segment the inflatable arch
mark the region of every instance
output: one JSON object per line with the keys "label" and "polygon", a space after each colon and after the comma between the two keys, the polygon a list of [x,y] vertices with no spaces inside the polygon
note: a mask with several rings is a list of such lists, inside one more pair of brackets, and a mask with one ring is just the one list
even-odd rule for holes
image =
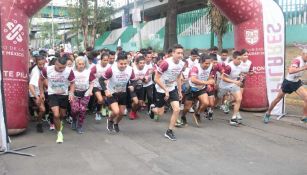
{"label": "inflatable arch", "polygon": [[3,62],[3,70],[4,90],[6,106],[7,124],[9,134],[17,134],[24,131],[27,127],[28,123],[28,75],[29,51],[29,17],[33,16],[37,11],[47,4],[51,0],[2,0],[0,3],[1,25],[1,35]]}
{"label": "inflatable arch", "polygon": [[261,0],[211,0],[234,25],[235,49],[240,50],[244,48],[249,51],[249,58],[252,62],[254,67],[254,72],[256,72],[253,76],[247,77],[241,106],[241,109],[249,111],[262,111],[267,109],[268,105],[268,101],[266,88],[265,71],[264,39],[262,5]]}

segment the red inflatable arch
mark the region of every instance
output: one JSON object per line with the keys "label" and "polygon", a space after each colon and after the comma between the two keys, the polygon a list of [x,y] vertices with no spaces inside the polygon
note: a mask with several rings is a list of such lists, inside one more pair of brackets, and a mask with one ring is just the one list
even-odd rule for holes
{"label": "red inflatable arch", "polygon": [[240,50],[246,48],[249,52],[249,58],[252,62],[254,67],[255,74],[247,78],[245,86],[241,108],[245,110],[252,111],[262,111],[267,109],[268,104],[266,88],[265,75],[264,39],[263,28],[263,22],[262,5],[260,0],[211,0],[234,25],[235,49]]}
{"label": "red inflatable arch", "polygon": [[10,134],[17,134],[24,131],[27,127],[28,123],[28,71],[29,53],[28,49],[29,41],[29,18],[33,15],[40,9],[47,4],[51,0],[0,0],[1,26],[1,31],[3,62],[3,72],[4,88],[7,117],[7,126]]}

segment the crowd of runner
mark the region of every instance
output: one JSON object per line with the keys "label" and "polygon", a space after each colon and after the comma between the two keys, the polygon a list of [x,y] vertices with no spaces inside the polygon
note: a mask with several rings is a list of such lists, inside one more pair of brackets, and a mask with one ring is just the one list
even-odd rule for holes
{"label": "crowd of runner", "polygon": [[[165,110],[171,110],[171,116],[169,125],[166,129],[164,136],[171,140],[175,140],[174,127],[184,127],[188,125],[187,113],[192,112],[196,126],[200,126],[203,119],[213,120],[214,112],[218,107],[226,114],[230,113],[229,122],[231,126],[238,126],[242,121],[242,117],[239,111],[246,77],[254,75],[252,63],[248,58],[248,53],[246,49],[229,51],[224,48],[219,54],[216,46],[202,53],[196,48],[191,50],[189,55],[185,56],[184,48],[180,45],[175,45],[166,53],[156,53],[151,47],[135,52],[126,52],[119,46],[116,51],[105,49],[97,51],[89,48],[84,52],[76,54],[41,50],[32,52],[32,59],[30,67],[29,95],[30,99],[30,112],[37,117],[36,132],[43,132],[43,120],[47,120],[51,130],[56,130],[57,135],[56,142],[61,144],[64,139],[62,131],[65,120],[71,124],[71,129],[75,130],[80,134],[84,133],[84,122],[89,111],[95,113],[95,120],[99,121],[106,117],[106,127],[109,132],[120,133],[120,122],[126,114],[132,120],[137,119],[141,111],[146,111],[146,115],[153,120],[157,121],[164,116]],[[300,78],[306,68],[305,64],[307,60],[307,50],[303,50],[302,55],[294,59],[289,69],[289,74],[284,81],[279,95],[269,108],[264,117],[264,122],[269,123],[271,111],[280,99],[287,93],[297,92],[307,103],[307,94],[301,83]],[[304,108],[304,116],[307,116],[307,104]],[[307,118],[303,118],[302,122],[307,122]]]}

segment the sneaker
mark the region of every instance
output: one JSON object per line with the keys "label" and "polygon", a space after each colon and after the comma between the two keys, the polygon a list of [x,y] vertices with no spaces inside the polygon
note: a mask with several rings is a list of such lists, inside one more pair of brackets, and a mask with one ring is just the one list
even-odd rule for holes
{"label": "sneaker", "polygon": [[77,128],[77,133],[79,134],[83,134],[84,132],[83,127],[81,126]]}
{"label": "sneaker", "polygon": [[61,131],[59,133],[58,131],[56,143],[63,143],[63,135]]}
{"label": "sneaker", "polygon": [[51,123],[50,124],[49,130],[53,131],[54,129],[55,131],[55,125]]}
{"label": "sneaker", "polygon": [[100,113],[96,113],[95,118],[96,121],[100,121],[102,118],[101,119],[101,114]]}
{"label": "sneaker", "polygon": [[107,121],[107,130],[110,132],[112,132],[114,128],[113,124],[114,126],[114,122],[112,121],[108,118]]}
{"label": "sneaker", "polygon": [[68,124],[72,124],[73,120],[74,119],[70,116],[68,116],[66,117],[66,121]]}
{"label": "sneaker", "polygon": [[168,129],[165,133],[164,136],[169,139],[173,141],[176,141],[176,138],[172,130]]}
{"label": "sneaker", "polygon": [[160,116],[158,115],[154,115],[154,119],[157,123],[160,119]]}
{"label": "sneaker", "polygon": [[154,104],[151,104],[149,109],[148,113],[151,119],[154,119],[154,112],[151,110],[156,107],[155,106]]}
{"label": "sneaker", "polygon": [[118,124],[114,124],[113,127],[115,132],[118,133],[120,132],[119,125]]}
{"label": "sneaker", "polygon": [[237,119],[236,118],[232,118],[231,120],[230,118],[230,125],[235,126],[239,125],[238,124]]}
{"label": "sneaker", "polygon": [[302,119],[301,120],[302,123],[307,123],[307,117],[306,117]]}
{"label": "sneaker", "polygon": [[129,119],[132,120],[136,119],[136,112],[132,111],[129,113]]}
{"label": "sneaker", "polygon": [[199,126],[201,121],[200,116],[199,114],[194,113],[193,117],[195,122],[197,126]]}
{"label": "sneaker", "polygon": [[213,113],[214,115],[213,111],[209,111],[208,114],[208,118],[209,120],[213,120]]}
{"label": "sneaker", "polygon": [[184,124],[183,123],[181,119],[177,119],[175,125],[176,127],[180,127]]}
{"label": "sneaker", "polygon": [[238,112],[236,116],[237,121],[240,125],[242,122],[242,118],[239,112]]}
{"label": "sneaker", "polygon": [[43,133],[43,128],[42,123],[38,123],[36,126],[37,132],[39,133]]}
{"label": "sneaker", "polygon": [[195,112],[193,108],[190,108],[189,111],[189,113],[194,113]]}
{"label": "sneaker", "polygon": [[124,111],[124,116],[127,116],[128,112],[127,107]]}
{"label": "sneaker", "polygon": [[225,100],[224,103],[224,108],[223,112],[226,114],[228,114],[230,111],[230,102],[227,100]]}
{"label": "sneaker", "polygon": [[102,108],[101,111],[101,115],[102,117],[106,117],[107,115],[107,109],[106,108]]}
{"label": "sneaker", "polygon": [[72,130],[76,130],[77,128],[77,121],[73,120],[71,124],[71,128]]}
{"label": "sneaker", "polygon": [[266,124],[268,124],[270,120],[270,115],[268,113],[265,113],[264,117],[263,115],[263,122]]}

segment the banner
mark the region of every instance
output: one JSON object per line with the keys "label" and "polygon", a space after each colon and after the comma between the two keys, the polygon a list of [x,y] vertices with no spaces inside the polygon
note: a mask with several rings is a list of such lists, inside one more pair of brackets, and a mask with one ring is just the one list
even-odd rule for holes
{"label": "banner", "polygon": [[[263,14],[264,41],[265,61],[266,79],[267,93],[269,104],[275,99],[280,89],[284,76],[285,51],[285,26],[283,13],[280,7],[272,0],[262,0]],[[273,110],[271,114],[274,115],[283,115],[283,110],[284,98],[276,106]]]}
{"label": "banner", "polygon": [[[2,77],[0,73],[0,151],[5,151],[7,148],[7,143],[6,139],[7,135],[6,132],[6,128],[4,114],[3,105],[3,101],[4,101],[2,97]],[[2,59],[1,56],[0,54],[0,59]],[[1,72],[2,70],[2,69],[0,70]]]}

